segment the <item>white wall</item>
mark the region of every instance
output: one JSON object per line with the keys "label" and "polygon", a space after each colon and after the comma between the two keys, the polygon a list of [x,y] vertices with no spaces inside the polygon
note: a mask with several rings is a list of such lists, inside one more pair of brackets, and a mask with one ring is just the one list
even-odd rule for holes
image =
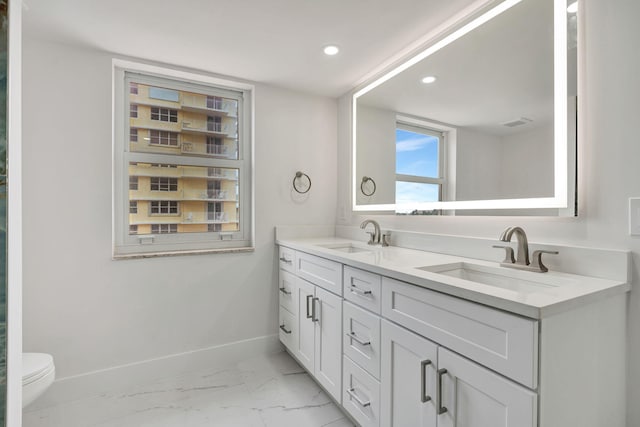
{"label": "white wall", "polygon": [[503,198],[535,197],[551,197],[554,193],[554,133],[553,124],[533,129],[527,132],[521,132],[502,137],[503,162],[502,191]]}
{"label": "white wall", "polygon": [[358,105],[357,116],[357,133],[358,144],[357,149],[359,154],[357,158],[356,173],[358,184],[364,175],[373,178],[376,184],[376,192],[371,196],[366,196],[359,191],[357,195],[358,204],[395,204],[395,184],[396,166],[395,162],[396,152],[396,134],[397,114],[393,111]]}
{"label": "white wall", "polygon": [[[533,242],[566,243],[588,246],[631,250],[633,255],[633,289],[630,295],[628,331],[629,340],[628,357],[628,427],[640,426],[640,309],[640,237],[629,237],[628,232],[628,197],[640,196],[640,144],[638,140],[637,121],[640,114],[638,99],[640,92],[640,58],[637,47],[640,31],[636,21],[640,13],[640,2],[636,0],[586,0],[580,4],[585,17],[584,33],[585,70],[582,76],[580,103],[579,182],[579,216],[575,218],[522,217],[516,218],[494,217],[414,217],[374,216],[384,227],[456,235],[468,235],[495,239],[506,226],[518,224],[524,227]],[[338,149],[340,194],[338,209],[340,222],[344,224],[358,224],[363,217],[349,214],[345,207],[349,205],[349,189],[348,185],[349,163],[348,103],[342,98],[340,102],[339,139]]]}
{"label": "white wall", "polygon": [[456,196],[454,200],[477,200],[498,198],[502,187],[502,144],[498,137],[474,131],[464,128],[458,128],[456,146]]}
{"label": "white wall", "polygon": [[[205,255],[118,261],[111,260],[111,84],[111,55],[91,50],[29,39],[27,33],[24,48],[24,350],[53,353],[59,378],[104,368],[255,337],[277,334],[276,258],[274,252],[274,226],[280,224],[334,224],[336,203],[336,100],[300,94],[258,84],[256,90],[256,173],[256,249],[254,253]],[[291,183],[296,170],[302,170],[314,180],[308,198],[292,200]]]}

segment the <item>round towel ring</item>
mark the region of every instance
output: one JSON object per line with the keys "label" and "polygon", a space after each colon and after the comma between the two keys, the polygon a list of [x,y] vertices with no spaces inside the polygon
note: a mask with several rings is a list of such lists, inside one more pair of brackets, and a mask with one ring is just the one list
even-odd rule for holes
{"label": "round towel ring", "polygon": [[[304,193],[310,192],[309,191],[311,187],[311,180],[309,176],[307,174],[300,171],[297,171],[294,178],[293,179],[293,187],[295,191],[301,194],[306,194]],[[304,177],[308,181],[308,185],[305,190],[300,189],[298,184],[297,181]],[[304,188],[306,187],[301,187]]]}
{"label": "round towel ring", "polygon": [[[360,187],[361,188],[361,192],[366,196],[371,196],[375,193],[377,188],[375,182],[371,177],[363,176]],[[369,192],[368,193],[365,189],[365,184],[370,181],[373,185],[373,189]]]}

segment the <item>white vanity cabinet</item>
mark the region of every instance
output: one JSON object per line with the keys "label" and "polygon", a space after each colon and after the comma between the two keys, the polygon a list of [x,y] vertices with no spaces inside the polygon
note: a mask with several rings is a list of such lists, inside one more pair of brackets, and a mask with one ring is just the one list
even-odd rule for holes
{"label": "white vanity cabinet", "polygon": [[381,420],[383,426],[448,427],[537,427],[537,394],[406,329],[383,319],[382,327]]}
{"label": "white vanity cabinet", "polygon": [[[293,324],[289,329],[292,333],[286,334],[282,327],[283,320],[281,315],[280,339],[291,353],[338,402],[341,398],[342,370],[342,307],[341,286],[342,265],[328,260],[289,250],[284,248],[286,256],[280,256],[280,309],[286,313],[293,313],[292,319]],[[333,290],[339,289],[341,294],[331,293],[326,288]],[[283,321],[287,325],[287,318]],[[286,291],[290,289],[291,295]],[[291,263],[285,262],[291,259]]]}
{"label": "white vanity cabinet", "polygon": [[568,304],[567,308],[533,318],[518,312],[483,304],[431,289],[428,283],[409,284],[411,277],[403,272],[380,270],[375,257],[370,272],[362,261],[350,261],[334,254],[323,257],[303,252],[303,245],[296,250],[286,249],[280,260],[280,320],[291,333],[280,330],[281,342],[361,427],[572,427],[625,426],[624,386],[625,368],[626,293],[617,292],[590,298],[585,302]]}

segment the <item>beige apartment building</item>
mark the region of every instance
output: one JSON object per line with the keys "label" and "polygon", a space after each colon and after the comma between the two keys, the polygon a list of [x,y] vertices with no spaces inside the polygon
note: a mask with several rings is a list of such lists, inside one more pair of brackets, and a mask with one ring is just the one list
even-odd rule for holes
{"label": "beige apartment building", "polygon": [[238,170],[230,167],[215,167],[184,165],[174,156],[225,159],[238,159],[238,102],[233,99],[162,88],[139,83],[130,83],[129,88],[129,121],[130,129],[129,142],[130,152],[168,155],[166,163],[138,162],[129,162],[129,234],[138,234],[237,231],[239,222],[238,201]]}

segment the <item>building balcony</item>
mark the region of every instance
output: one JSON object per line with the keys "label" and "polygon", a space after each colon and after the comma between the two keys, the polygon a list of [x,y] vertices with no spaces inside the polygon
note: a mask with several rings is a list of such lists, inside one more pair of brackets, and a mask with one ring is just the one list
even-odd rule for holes
{"label": "building balcony", "polygon": [[181,152],[184,154],[190,154],[206,156],[227,158],[232,159],[237,159],[237,151],[228,145],[213,145],[186,141],[181,143]]}
{"label": "building balcony", "polygon": [[192,211],[190,212],[185,212],[182,219],[182,223],[187,224],[215,224],[230,223],[234,223],[238,222],[236,218],[229,218],[226,212],[210,212]]}
{"label": "building balcony", "polygon": [[237,117],[237,102],[218,98],[214,99],[209,99],[205,96],[194,94],[183,93],[181,102],[182,110],[191,111],[208,114],[212,114],[230,117]]}
{"label": "building balcony", "polygon": [[202,134],[227,137],[228,138],[237,138],[237,123],[231,123],[208,122],[200,121],[191,121],[189,122],[183,121],[181,129],[183,133]]}
{"label": "building balcony", "polygon": [[226,202],[237,202],[235,193],[224,190],[190,190],[175,191],[161,191],[129,190],[129,200],[136,201],[162,201],[166,200],[171,201],[187,201]]}
{"label": "building balcony", "polygon": [[212,167],[192,166],[186,166],[180,165],[174,168],[150,166],[149,164],[143,165],[129,165],[129,176],[146,177],[195,178],[225,180],[238,181],[238,173],[237,169]]}

